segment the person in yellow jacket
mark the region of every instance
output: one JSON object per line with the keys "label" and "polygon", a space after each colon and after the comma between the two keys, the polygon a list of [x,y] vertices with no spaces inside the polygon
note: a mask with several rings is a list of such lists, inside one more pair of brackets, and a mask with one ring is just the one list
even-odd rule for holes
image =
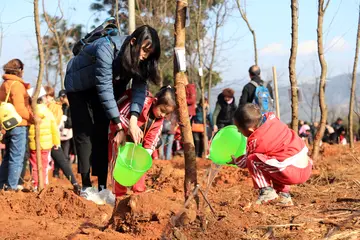
{"label": "person in yellow jacket", "polygon": [[[50,86],[44,86],[45,91],[46,93],[46,97],[45,101],[46,105],[51,112],[53,113],[56,123],[58,127],[59,135],[60,133],[60,129],[62,129],[66,120],[62,109],[62,105],[60,102],[56,102],[55,99],[55,89]],[[71,163],[67,160],[68,156],[65,155],[64,150],[60,147],[58,148],[52,148],[51,152],[51,156],[54,160],[55,162],[53,172],[53,177],[58,178],[60,178],[60,167],[58,163],[58,162],[67,161],[67,163],[70,167],[71,169]]]}
{"label": "person in yellow jacket", "polygon": [[[60,146],[60,137],[57,123],[55,118],[53,114],[49,109],[46,104],[46,93],[42,86],[41,90],[39,95],[38,102],[36,109],[35,116],[40,119],[40,139],[41,154],[43,174],[45,180],[45,184],[48,184],[48,165],[51,160],[50,155],[52,148],[58,149]],[[38,171],[36,159],[35,127],[34,124],[30,125],[29,134],[30,161],[32,168],[32,177],[34,185],[34,189],[36,190],[38,186]],[[80,191],[80,187],[77,182],[73,173],[68,163],[64,161],[57,162],[67,178],[70,180],[74,187],[75,192],[77,193]],[[32,89],[29,90],[29,96],[35,91]]]}

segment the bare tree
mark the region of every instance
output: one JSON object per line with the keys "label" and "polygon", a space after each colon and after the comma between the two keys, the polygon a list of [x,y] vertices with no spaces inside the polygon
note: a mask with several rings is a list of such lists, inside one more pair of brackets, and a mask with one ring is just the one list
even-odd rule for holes
{"label": "bare tree", "polygon": [[292,115],[291,128],[296,132],[298,132],[298,91],[296,73],[296,62],[298,43],[298,0],[291,0],[291,4],[292,26],[292,43],[290,52],[289,65],[289,75],[291,87],[291,101]]}
{"label": "bare tree", "polygon": [[116,20],[117,27],[120,29],[119,13],[119,2],[118,0],[114,0],[115,4],[115,8],[114,13]]}
{"label": "bare tree", "polygon": [[39,94],[41,86],[44,66],[44,55],[42,42],[40,30],[40,25],[38,5],[38,0],[34,0],[34,11],[35,29],[38,49],[39,61],[39,66],[38,77],[35,92],[32,98],[32,109],[35,114],[35,133],[36,151],[37,165],[38,169],[39,187],[39,191],[41,191],[44,187],[44,181],[42,173],[42,167],[43,169],[41,158],[40,134],[40,121],[36,116],[37,110],[36,112],[37,101]]}
{"label": "bare tree", "polygon": [[224,25],[226,14],[227,16],[227,10],[226,1],[221,2],[223,3],[219,3],[220,5],[219,9],[217,10],[215,24],[214,39],[213,37],[212,47],[211,58],[208,71],[209,72],[208,87],[208,100],[210,104],[211,91],[212,85],[212,74],[215,61],[216,52],[217,48],[218,32],[220,28]]}
{"label": "bare tree", "polygon": [[360,43],[360,4],[359,7],[359,11],[358,28],[357,33],[356,48],[355,53],[353,70],[352,75],[351,94],[350,98],[349,117],[348,115],[349,121],[349,126],[350,144],[350,148],[353,149],[354,147],[354,139],[353,124],[353,120],[354,102],[356,98],[355,99],[356,82],[357,70],[358,62],[358,58]]}
{"label": "bare tree", "polygon": [[200,26],[202,21],[202,1],[198,1],[198,10],[196,16],[196,33],[197,49],[197,53],[199,65],[199,72],[200,80],[201,88],[200,86],[201,92],[201,97],[202,107],[203,113],[202,111],[204,128],[203,137],[203,144],[204,154],[206,155],[208,144],[206,124],[206,119],[207,111],[205,103],[205,81],[204,76],[202,72],[203,66],[203,55],[201,49]]}
{"label": "bare tree", "polygon": [[0,17],[0,58],[1,56],[2,50],[2,46],[4,35],[4,30],[2,26],[1,19]]}
{"label": "bare tree", "polygon": [[[196,187],[197,183],[197,168],[196,163],[195,150],[191,128],[188,112],[186,97],[185,87],[186,77],[187,77],[185,73],[180,71],[178,66],[178,62],[176,56],[174,56],[174,74],[176,93],[176,98],[178,106],[178,112],[181,124],[181,130],[182,134],[184,151],[185,159],[185,170],[184,191],[186,200],[191,194],[192,189]],[[188,4],[186,0],[176,2],[175,32],[175,47],[180,48],[185,48],[185,30],[186,8]]]}
{"label": "bare tree", "polygon": [[246,7],[245,5],[243,9],[240,2],[242,0],[236,0],[236,1],[238,8],[238,9],[243,20],[244,20],[247,25],[247,26],[253,37],[254,53],[255,65],[258,65],[258,61],[257,44],[255,31],[252,28],[247,18],[246,9],[245,11]]}
{"label": "bare tree", "polygon": [[321,67],[321,70],[319,86],[319,103],[321,115],[320,124],[319,129],[316,134],[313,146],[312,158],[316,160],[318,159],[320,147],[320,142],[323,136],[325,129],[327,118],[327,107],[325,99],[325,90],[327,71],[327,65],[324,54],[323,33],[323,20],[325,12],[328,6],[329,6],[330,0],[327,0],[326,5],[323,0],[318,0],[318,15],[317,34],[317,38],[318,56]]}
{"label": "bare tree", "polygon": [[[42,0],[42,4],[44,15],[45,20],[50,30],[54,35],[58,46],[58,67],[60,75],[61,81],[61,89],[64,89],[64,76],[62,59],[63,53],[63,48],[64,42],[60,37],[57,30],[56,22],[52,22],[48,15],[47,15],[45,7],[44,0]],[[62,19],[63,15],[63,13],[60,6],[60,0],[59,0],[58,4],[61,14],[61,18],[59,19]]]}

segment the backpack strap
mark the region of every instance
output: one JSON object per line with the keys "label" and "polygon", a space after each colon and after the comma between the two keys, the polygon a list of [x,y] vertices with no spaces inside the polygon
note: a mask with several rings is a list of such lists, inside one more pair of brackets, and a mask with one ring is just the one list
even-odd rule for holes
{"label": "backpack strap", "polygon": [[11,85],[10,84],[9,92],[7,94],[5,101],[5,103],[7,103],[10,95],[12,86],[18,81],[13,81]]}
{"label": "backpack strap", "polygon": [[258,83],[252,80],[252,81],[249,82],[256,87],[256,88],[260,86]]}

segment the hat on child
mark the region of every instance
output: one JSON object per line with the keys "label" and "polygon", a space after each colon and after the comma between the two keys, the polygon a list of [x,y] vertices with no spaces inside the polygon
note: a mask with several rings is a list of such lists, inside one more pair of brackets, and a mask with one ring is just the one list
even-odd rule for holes
{"label": "hat on child", "polygon": [[[43,86],[42,87],[41,85],[39,94],[38,98],[40,98],[47,95],[47,94]],[[34,87],[29,89],[28,88],[27,92],[30,97],[34,97],[33,96],[35,92],[35,88]]]}
{"label": "hat on child", "polygon": [[66,95],[66,91],[64,90],[60,90],[58,95],[59,99],[61,97],[65,97]]}

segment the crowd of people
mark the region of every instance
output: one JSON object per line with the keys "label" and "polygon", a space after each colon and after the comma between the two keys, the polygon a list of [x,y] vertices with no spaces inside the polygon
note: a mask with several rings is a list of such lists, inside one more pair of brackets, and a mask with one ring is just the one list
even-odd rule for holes
{"label": "crowd of people", "polygon": [[[204,146],[203,142],[204,132],[204,128],[206,128],[207,139],[210,141],[216,132],[225,127],[234,124],[233,117],[238,106],[248,103],[256,102],[263,107],[262,112],[266,112],[272,110],[273,96],[271,84],[266,84],[261,78],[261,71],[259,67],[255,65],[249,68],[249,75],[250,81],[244,87],[238,105],[234,96],[235,92],[232,88],[226,88],[218,95],[214,111],[211,111],[209,103],[206,97],[204,105],[201,100],[197,103],[196,85],[192,83],[187,83],[186,88],[186,97],[189,115],[192,126],[196,156],[200,158],[209,155],[203,151]],[[159,158],[169,160],[173,154],[175,155],[178,150],[180,145],[177,143],[173,145],[173,139],[178,139],[180,136],[180,132],[176,121],[177,117],[175,112],[169,117],[169,120],[164,121],[162,142],[166,143],[161,146],[159,150]],[[206,119],[205,124],[203,118],[203,108],[206,112]],[[166,151],[166,157],[164,154]]]}
{"label": "crowd of people", "polygon": [[71,167],[70,154],[75,152],[70,152],[72,135],[71,119],[68,111],[69,105],[65,91],[60,91],[58,101],[55,101],[55,93],[53,88],[49,86],[42,87],[38,96],[36,113],[32,112],[31,105],[32,97],[34,93],[34,88],[30,88],[30,85],[24,82],[22,78],[24,73],[24,65],[20,59],[13,59],[3,66],[4,73],[3,78],[3,82],[0,88],[0,101],[8,100],[14,107],[16,111],[21,117],[21,122],[15,127],[5,131],[6,127],[4,125],[2,130],[3,136],[2,138],[5,148],[2,152],[2,163],[0,167],[0,188],[8,190],[18,190],[22,188],[23,181],[26,169],[29,164],[35,192],[38,187],[38,171],[36,157],[35,129],[34,125],[36,118],[40,123],[40,136],[39,136],[43,169],[42,173],[46,184],[48,183],[48,175],[49,169],[53,169],[53,173],[54,177],[59,177],[59,169],[61,169],[65,175],[73,185],[76,192],[80,192],[80,186],[77,182]]}
{"label": "crowd of people", "polygon": [[[48,184],[48,171],[53,168],[53,176],[58,178],[60,169],[72,184],[75,192],[84,197],[94,185],[91,180],[91,175],[97,177],[98,191],[106,189],[109,170],[111,176],[117,156],[117,149],[126,142],[133,142],[142,146],[155,158],[170,160],[174,154],[181,153],[181,143],[180,124],[176,111],[175,92],[173,86],[164,86],[155,94],[150,93],[147,86],[149,82],[160,85],[160,74],[157,67],[160,56],[160,42],[157,32],[149,26],[145,25],[138,28],[129,36],[123,36],[109,23],[105,22],[74,46],[74,56],[67,64],[65,80],[65,90],[60,91],[56,99],[54,89],[49,86],[42,87],[37,100],[37,109],[33,112],[30,106],[34,90],[22,79],[24,74],[24,65],[20,59],[13,59],[4,65],[3,83],[0,88],[0,102],[10,102],[20,117],[21,123],[9,122],[12,127],[7,128],[2,121],[3,142],[5,146],[0,171],[0,188],[9,191],[20,190],[28,161],[30,162],[33,190],[37,192],[39,174],[36,161],[36,151],[40,147],[43,170],[42,174]],[[205,128],[208,140],[221,129],[227,126],[235,124],[240,132],[248,138],[247,154],[231,161],[241,167],[247,167],[253,179],[255,188],[260,189],[259,203],[270,201],[280,196],[286,204],[292,203],[289,191],[289,185],[301,183],[307,180],[311,171],[312,162],[307,156],[307,147],[300,137],[310,142],[316,131],[316,125],[311,126],[303,121],[300,125],[298,134],[291,130],[272,114],[273,97],[271,86],[262,81],[260,68],[255,65],[249,68],[250,81],[244,86],[240,100],[237,105],[233,89],[225,88],[218,96],[214,111],[211,111],[208,100],[197,102],[196,87],[195,83],[186,83],[186,98],[191,121],[196,153],[198,157],[206,156],[203,146]],[[323,142],[343,143],[344,130],[341,118],[336,123],[328,127]],[[126,194],[127,188],[117,183],[112,179],[113,191],[117,197]],[[81,183],[78,183],[71,167],[73,154],[76,156]],[[146,188],[144,175],[132,189],[136,192],[143,192]],[[35,144],[35,122],[40,123],[40,145]],[[293,146],[289,149],[282,148],[285,142]]]}
{"label": "crowd of people", "polygon": [[[335,144],[339,144],[346,145],[349,141],[349,137],[347,133],[346,129],[343,123],[343,119],[341,118],[337,118],[337,120],[330,125],[327,121],[324,133],[321,143]],[[315,138],[315,136],[319,128],[319,123],[315,122],[311,124],[305,121],[300,120],[298,125],[299,131],[298,133],[301,138],[308,144],[312,144]],[[358,134],[354,134],[354,141],[357,141],[358,137]]]}

